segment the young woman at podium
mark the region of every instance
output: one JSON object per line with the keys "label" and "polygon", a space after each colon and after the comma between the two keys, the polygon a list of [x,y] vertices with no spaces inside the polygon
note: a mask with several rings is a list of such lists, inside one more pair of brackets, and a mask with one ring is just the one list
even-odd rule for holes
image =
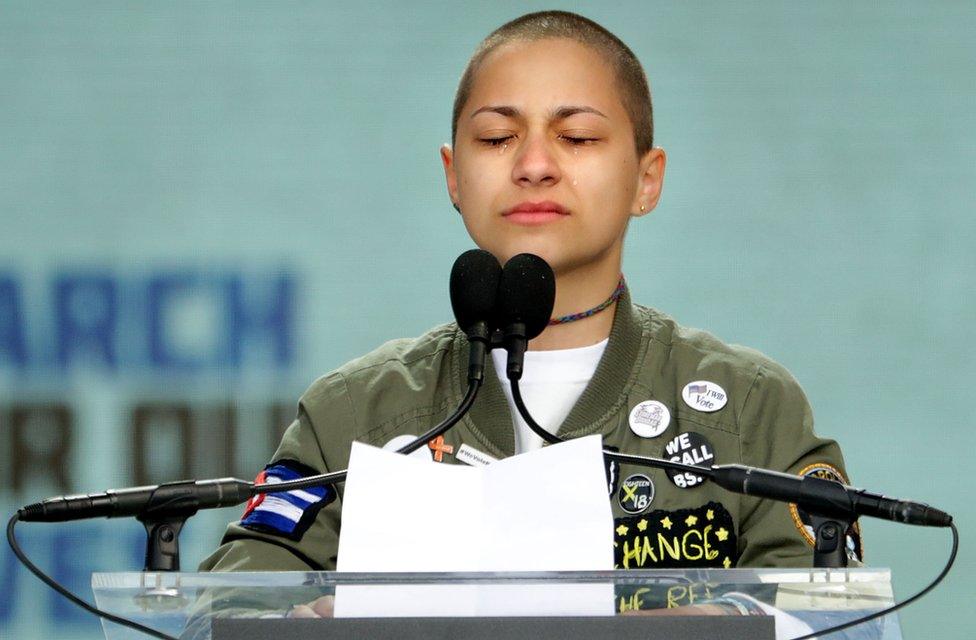
{"label": "young woman at podium", "polygon": [[[575,14],[555,11],[525,15],[498,28],[479,45],[461,77],[453,108],[452,143],[440,149],[448,195],[473,241],[503,263],[525,251],[543,257],[554,269],[557,286],[553,319],[527,352],[522,394],[538,422],[564,439],[601,433],[605,445],[623,452],[663,457],[695,464],[735,463],[845,480],[843,460],[837,444],[814,434],[811,410],[799,385],[783,367],[753,349],[727,345],[705,332],[682,327],[664,313],[632,302],[622,272],[624,239],[629,225],[656,209],[661,195],[666,163],[665,151],[654,145],[650,90],[642,67],[628,46],[598,24]],[[352,440],[394,449],[428,429],[458,405],[465,387],[466,337],[450,323],[416,338],[392,341],[318,379],[301,398],[297,416],[259,480],[272,482],[346,468]],[[615,565],[619,568],[810,566],[812,537],[802,512],[786,504],[729,494],[696,476],[615,465],[608,468],[608,491],[614,518]],[[240,521],[230,524],[220,547],[200,566],[204,570],[333,570],[336,566],[343,491],[339,488],[271,495],[252,501]],[[468,417],[421,451],[435,464],[480,464],[542,446],[512,407],[511,389],[493,365]],[[848,532],[851,555],[861,552],[857,531]],[[630,260],[646,259],[635,246]]]}

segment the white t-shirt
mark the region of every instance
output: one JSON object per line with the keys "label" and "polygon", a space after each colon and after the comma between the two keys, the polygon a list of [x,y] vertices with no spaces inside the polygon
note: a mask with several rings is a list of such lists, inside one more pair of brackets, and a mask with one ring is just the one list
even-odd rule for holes
{"label": "white t-shirt", "polygon": [[[523,374],[519,384],[523,400],[531,415],[539,425],[554,434],[568,415],[593,375],[608,343],[607,339],[596,344],[578,348],[543,351],[526,351],[525,356]],[[515,454],[538,449],[544,441],[530,429],[518,412],[514,402],[510,384],[505,374],[507,353],[501,348],[491,351],[495,368],[510,408],[515,426]]]}

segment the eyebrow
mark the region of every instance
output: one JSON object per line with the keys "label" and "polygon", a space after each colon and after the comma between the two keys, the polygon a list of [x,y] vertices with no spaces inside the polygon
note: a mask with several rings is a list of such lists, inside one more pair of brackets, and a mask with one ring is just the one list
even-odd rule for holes
{"label": "eyebrow", "polygon": [[[592,107],[580,105],[570,105],[559,107],[551,111],[551,119],[564,119],[576,114],[583,113],[590,113],[604,118],[608,118],[604,113]],[[496,113],[505,117],[514,118],[521,115],[520,110],[512,106],[504,105],[487,105],[476,110],[471,114],[471,118],[481,113]]]}

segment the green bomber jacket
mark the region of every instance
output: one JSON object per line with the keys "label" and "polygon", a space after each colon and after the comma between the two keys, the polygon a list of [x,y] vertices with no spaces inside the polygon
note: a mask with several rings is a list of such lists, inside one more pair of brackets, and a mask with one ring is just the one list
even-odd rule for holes
{"label": "green bomber jacket", "polygon": [[[813,474],[846,482],[842,454],[836,442],[816,436],[810,407],[797,382],[784,368],[755,350],[724,344],[706,332],[684,328],[656,310],[632,304],[627,293],[618,302],[609,342],[592,378],[558,432],[565,439],[600,433],[605,446],[626,453],[663,457],[695,464],[744,464],[797,474]],[[394,340],[318,379],[300,399],[297,417],[287,430],[267,470],[289,469],[286,478],[345,469],[353,440],[380,447],[399,436],[422,434],[458,406],[466,389],[467,340],[454,323],[440,326],[417,338]],[[805,514],[792,505],[733,494],[693,476],[628,465],[607,464],[608,492],[614,519],[613,542],[616,568],[811,566],[813,537]],[[250,505],[241,521],[229,525],[220,547],[200,565],[201,570],[335,570],[343,499],[341,483],[317,502],[284,505],[291,518],[281,527]],[[515,439],[511,411],[489,357],[483,387],[471,411],[436,444],[431,443],[430,455],[442,463],[457,463],[462,445],[477,458],[500,458],[514,455]],[[851,557],[860,556],[859,532],[850,530],[847,541]]]}

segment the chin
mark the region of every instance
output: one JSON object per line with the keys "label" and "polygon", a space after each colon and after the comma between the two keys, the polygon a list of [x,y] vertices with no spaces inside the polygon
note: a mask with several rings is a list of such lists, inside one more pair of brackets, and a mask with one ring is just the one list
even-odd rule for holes
{"label": "chin", "polygon": [[515,242],[507,243],[502,246],[481,246],[492,253],[499,261],[503,265],[510,259],[516,255],[524,253],[529,253],[543,258],[556,272],[564,259],[561,252],[558,247],[552,246],[552,242],[541,239],[526,239]]}

